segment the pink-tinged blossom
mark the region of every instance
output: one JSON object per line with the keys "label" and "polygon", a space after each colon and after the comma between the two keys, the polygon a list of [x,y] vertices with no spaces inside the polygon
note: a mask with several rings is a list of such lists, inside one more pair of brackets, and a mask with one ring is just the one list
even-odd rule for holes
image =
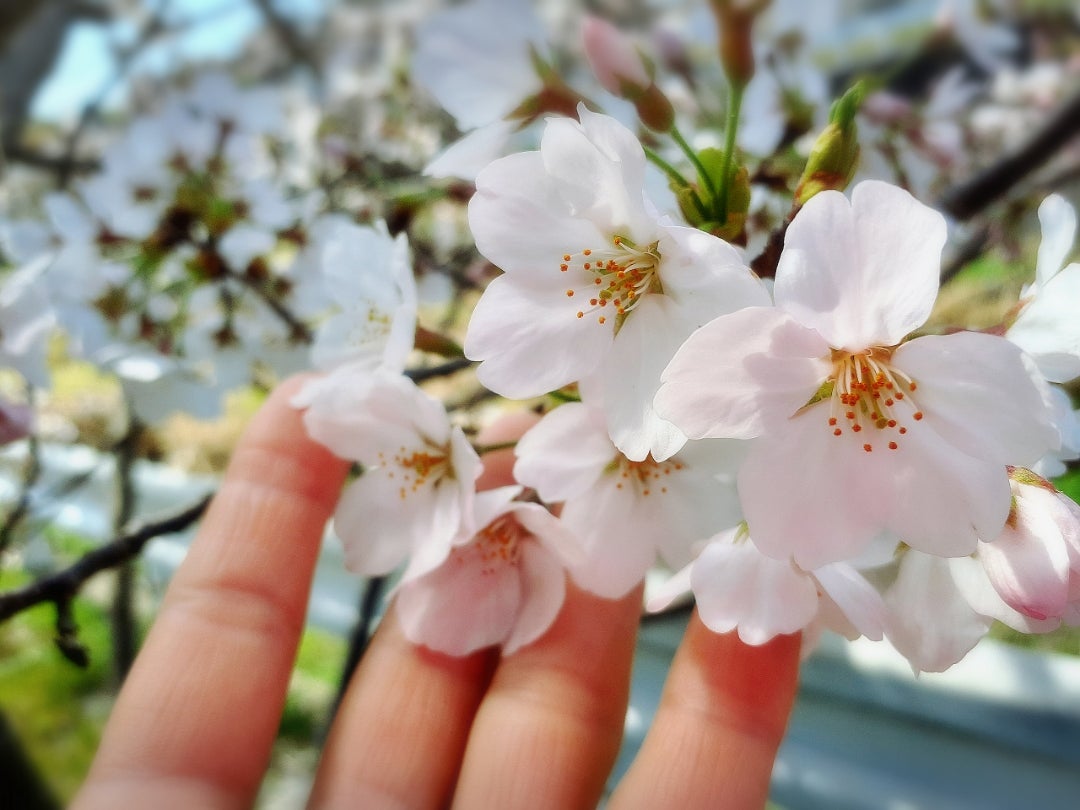
{"label": "pink-tinged blossom", "polygon": [[477,178],[477,191],[469,206],[470,225],[481,253],[505,272],[487,286],[474,311],[465,340],[466,355],[481,362],[477,376],[488,388],[512,399],[538,396],[593,375],[598,378],[612,440],[630,460],[668,459],[686,440],[669,422],[656,416],[651,404],[663,367],[692,330],[719,314],[768,302],[768,294],[731,245],[695,229],[668,225],[658,219],[644,193],[645,155],[636,137],[616,120],[579,108],[581,121],[549,119],[539,151],[513,155],[494,162]]}
{"label": "pink-tinged blossom", "polygon": [[1071,581],[1080,576],[1080,507],[1048,482],[1027,470],[1015,469],[1010,474],[1013,496],[1011,512],[1002,533],[992,542],[980,542],[976,555],[983,565],[994,589],[1009,607],[1028,618],[1037,620],[1060,619],[1070,613]]}
{"label": "pink-tinged blossom", "polygon": [[853,638],[863,636],[880,641],[887,625],[887,612],[879,594],[853,567],[844,563],[833,563],[812,571],[803,570],[789,560],[779,560],[763,555],[742,527],[724,530],[712,538],[695,561],[662,586],[649,601],[648,610],[661,610],[682,592],[692,589],[701,620],[714,632],[725,633],[736,630],[744,643],[755,645],[765,644],[778,635],[818,629],[819,625]]}
{"label": "pink-tinged blossom", "polygon": [[512,500],[522,489],[513,485],[477,494],[475,502],[476,530],[457,539],[442,558],[421,566],[411,566],[402,578],[394,605],[407,639],[443,653],[462,656],[486,647],[500,645],[505,656],[540,637],[553,623],[565,599],[566,566],[575,560],[578,552],[575,538],[543,506]]}
{"label": "pink-tinged blossom", "polygon": [[473,532],[474,483],[481,470],[480,460],[459,427],[452,426],[442,404],[403,376],[369,371],[351,363],[307,384],[294,399],[294,405],[305,409],[304,420],[310,435],[340,457],[361,463],[364,472],[345,489],[334,516],[334,529],[344,544],[347,568],[363,575],[383,575],[395,569],[411,556],[415,565],[441,557],[459,532]]}
{"label": "pink-tinged blossom", "polygon": [[585,54],[600,84],[609,92],[618,96],[626,95],[625,90],[643,92],[652,84],[653,80],[640,52],[631,40],[609,21],[588,15],[581,26]]}
{"label": "pink-tinged blossom", "polygon": [[1076,313],[1076,302],[1080,300],[1080,263],[1064,264],[1073,247],[1077,228],[1077,214],[1071,204],[1058,195],[1050,195],[1040,205],[1038,214],[1042,230],[1042,239],[1037,257],[1035,282],[1021,293],[1021,310],[1005,335],[1034,359],[1041,373],[1051,382],[1066,382],[1080,375],[1080,320]]}
{"label": "pink-tinged blossom", "polygon": [[791,223],[776,275],[774,308],[753,307],[717,318],[690,337],[667,368],[655,404],[658,412],[692,438],[719,437],[755,439],[737,478],[742,506],[756,544],[765,554],[811,569],[855,556],[878,534],[886,530],[916,548],[945,556],[970,555],[981,537],[997,537],[1009,513],[1010,492],[1006,463],[1031,463],[1059,442],[1058,432],[1017,348],[1003,338],[971,332],[903,340],[927,319],[937,294],[940,253],[947,233],[943,218],[901,189],[870,180],[855,187],[850,203],[837,191],[814,196]]}
{"label": "pink-tinged blossom", "polygon": [[690,562],[694,545],[742,519],[733,485],[739,443],[696,442],[665,461],[631,461],[618,451],[608,436],[603,410],[583,402],[564,404],[549,413],[517,442],[514,475],[521,484],[534,488],[545,503],[562,503],[560,516],[564,525],[583,542],[583,558],[570,570],[576,584],[605,598],[620,598],[641,581],[658,556],[671,568],[680,568]]}

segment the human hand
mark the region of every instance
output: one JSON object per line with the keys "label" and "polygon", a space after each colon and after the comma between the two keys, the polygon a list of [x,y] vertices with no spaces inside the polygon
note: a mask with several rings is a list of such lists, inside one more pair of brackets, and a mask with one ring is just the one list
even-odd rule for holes
{"label": "human hand", "polygon": [[[304,619],[320,539],[347,470],[347,464],[307,437],[299,414],[288,404],[299,380],[281,386],[256,416],[233,456],[228,472],[187,558],[171,584],[157,619],[115,705],[92,769],[72,807],[237,808],[252,805],[269,760]],[[356,671],[326,743],[309,803],[312,808],[364,807],[571,808],[596,806],[617,754],[623,729],[641,599],[638,590],[618,601],[602,600],[570,585],[561,615],[542,638],[504,659],[491,649],[458,659],[415,646],[405,638],[390,608]],[[798,636],[783,636],[762,647],[746,647],[735,634],[715,635],[693,615],[671,668],[656,716],[642,748],[607,806],[614,809],[667,807],[750,808],[764,805],[772,764],[792,705],[799,658]],[[509,483],[513,451],[486,454],[483,486]]]}

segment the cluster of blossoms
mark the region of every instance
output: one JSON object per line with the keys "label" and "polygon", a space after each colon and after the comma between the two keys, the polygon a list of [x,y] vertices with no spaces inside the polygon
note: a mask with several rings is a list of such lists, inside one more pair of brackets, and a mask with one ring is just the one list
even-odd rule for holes
{"label": "cluster of blossoms", "polygon": [[[403,567],[396,608],[409,637],[434,649],[459,655],[495,643],[509,653],[546,630],[563,602],[566,581],[608,599],[628,595],[658,560],[677,573],[648,600],[657,610],[691,589],[706,625],[758,645],[781,633],[835,631],[850,637],[887,638],[920,670],[941,670],[962,657],[996,619],[1029,633],[1080,621],[1080,509],[1037,474],[1076,456],[1076,416],[1057,384],[1077,376],[1080,349],[1066,297],[1045,291],[1080,279],[1075,264],[1061,271],[1076,228],[1067,202],[1051,196],[1040,210],[1045,230],[1036,281],[997,330],[920,334],[935,304],[947,231],[945,218],[896,185],[867,179],[849,193],[816,188],[806,193],[788,227],[771,286],[753,273],[743,252],[700,217],[686,223],[650,191],[648,153],[626,125],[581,103],[569,114],[547,119],[537,149],[497,158],[477,173],[468,219],[479,252],[503,272],[488,284],[471,315],[463,348],[484,387],[509,399],[549,398],[545,416],[516,443],[515,487],[476,493],[480,459],[440,404],[401,376],[395,362],[345,363],[297,397],[313,435],[363,468],[339,506],[335,524],[354,570],[372,576]],[[619,32],[593,20],[584,34],[599,82],[635,103],[643,121],[658,111],[653,70]]]}
{"label": "cluster of blossoms", "polygon": [[[434,253],[410,243],[405,217],[367,226],[373,215],[332,213],[339,184],[313,192],[315,168],[286,154],[294,121],[282,96],[208,75],[137,123],[105,153],[102,172],[44,200],[49,225],[9,220],[0,229],[4,254],[20,266],[0,291],[4,357],[33,382],[44,377],[43,335],[62,321],[79,352],[118,372],[145,421],[178,407],[198,412],[213,392],[235,387],[261,366],[282,373],[308,366],[322,371],[294,399],[313,437],[358,466],[333,518],[351,570],[369,577],[399,572],[395,608],[409,639],[453,655],[499,644],[507,654],[540,637],[559,614],[569,583],[606,599],[630,595],[657,564],[673,576],[646,595],[655,610],[692,591],[705,624],[756,645],[787,632],[887,639],[919,670],[941,670],[962,657],[996,620],[1032,634],[1080,622],[1080,509],[1047,481],[1080,456],[1080,423],[1064,385],[1080,376],[1080,333],[1074,313],[1080,265],[1066,263],[1075,241],[1076,211],[1053,195],[1038,209],[1043,231],[1034,280],[1000,323],[981,331],[945,328],[932,320],[950,223],[920,200],[971,167],[981,129],[956,123],[954,113],[998,92],[979,71],[960,69],[940,76],[924,99],[854,86],[826,114],[839,4],[815,4],[814,25],[803,25],[802,4],[711,2],[720,27],[675,11],[651,42],[660,59],[608,22],[569,14],[538,15],[529,1],[472,0],[403,23],[416,37],[411,77],[449,113],[460,137],[447,146],[386,136],[402,124],[373,101],[394,94],[394,72],[330,89],[366,109],[356,129],[327,117],[328,141],[346,171],[390,176],[427,144],[426,170],[449,199],[468,197],[467,221],[475,249],[501,275],[461,274],[480,291],[460,349],[485,389],[509,400],[541,400],[542,418],[515,443],[514,485],[478,492],[483,452],[470,421],[419,385],[405,367],[417,348],[455,354],[454,340],[419,325],[417,271]],[[947,31],[982,69],[1009,63],[1018,47],[1009,28],[984,20],[964,3],[949,3],[925,43]],[[679,125],[729,120],[723,141],[703,130],[686,139]]]}

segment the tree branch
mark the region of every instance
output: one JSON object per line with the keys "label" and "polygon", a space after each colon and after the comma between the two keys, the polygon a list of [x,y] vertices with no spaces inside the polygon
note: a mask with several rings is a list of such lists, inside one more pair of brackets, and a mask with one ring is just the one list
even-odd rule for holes
{"label": "tree branch", "polygon": [[24,587],[0,594],[0,623],[28,608],[45,602],[62,603],[75,595],[85,582],[96,574],[116,566],[138,555],[149,540],[162,535],[182,530],[190,526],[204,514],[212,498],[211,494],[176,514],[151,522],[143,523],[127,533],[117,537],[107,544],[89,552],[68,568],[46,576]]}
{"label": "tree branch", "polygon": [[941,198],[939,206],[958,219],[967,220],[988,207],[994,201],[1005,194],[1032,172],[1048,162],[1053,155],[1080,132],[1080,92],[1070,99],[1019,149],[970,179],[945,192]]}

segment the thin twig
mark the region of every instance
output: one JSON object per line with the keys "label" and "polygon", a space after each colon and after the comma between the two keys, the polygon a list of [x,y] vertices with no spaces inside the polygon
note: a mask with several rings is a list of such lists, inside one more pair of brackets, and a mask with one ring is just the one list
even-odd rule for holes
{"label": "thin twig", "polygon": [[212,497],[212,493],[176,514],[141,524],[132,530],[89,552],[68,568],[43,577],[24,587],[0,594],[0,622],[8,619],[20,612],[35,605],[48,602],[58,603],[73,596],[89,578],[137,556],[148,541],[159,536],[188,528],[204,514]]}
{"label": "thin twig", "polygon": [[470,367],[473,361],[463,358],[454,358],[440,365],[424,368],[406,370],[405,375],[417,383],[432,379],[450,375]]}
{"label": "thin twig", "polygon": [[942,195],[939,205],[956,218],[963,220],[968,220],[1005,194],[1031,173],[1046,163],[1066,144],[1080,133],[1080,92],[1070,99],[1019,149],[970,179],[952,188]]}

